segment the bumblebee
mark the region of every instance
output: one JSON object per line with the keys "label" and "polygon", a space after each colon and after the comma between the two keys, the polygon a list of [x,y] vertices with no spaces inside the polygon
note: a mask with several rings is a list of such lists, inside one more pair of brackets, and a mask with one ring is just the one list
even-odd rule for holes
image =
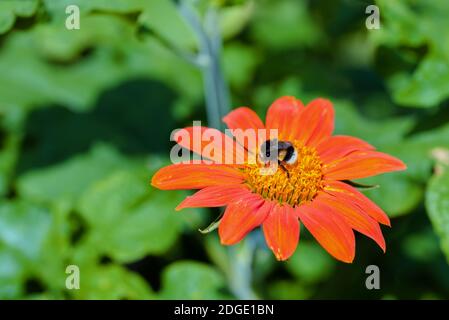
{"label": "bumblebee", "polygon": [[285,165],[291,165],[296,163],[298,155],[296,150],[292,143],[287,141],[279,141],[275,139],[264,141],[264,143],[260,146],[259,158],[262,163],[267,164],[274,163],[272,162],[277,161],[278,165],[286,172],[289,178],[289,173]]}

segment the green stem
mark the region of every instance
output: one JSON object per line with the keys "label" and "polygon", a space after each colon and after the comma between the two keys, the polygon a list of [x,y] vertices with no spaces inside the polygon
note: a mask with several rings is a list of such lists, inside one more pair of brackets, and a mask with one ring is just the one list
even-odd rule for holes
{"label": "green stem", "polygon": [[220,58],[222,49],[222,40],[218,23],[218,16],[217,9],[212,6],[208,9],[205,15],[205,22],[203,26],[197,13],[185,1],[181,1],[179,7],[181,13],[195,32],[199,40],[200,46],[199,56],[197,60],[202,71],[203,75],[204,88],[208,121],[208,125],[214,128],[223,129],[223,125],[221,119],[230,111],[229,100],[229,91],[222,71]]}
{"label": "green stem", "polygon": [[252,281],[252,269],[254,256],[257,244],[254,237],[254,233],[247,235],[247,236],[239,245],[230,247],[228,252],[230,263],[229,285],[231,290],[236,297],[243,300],[255,300],[259,298],[254,292],[251,285]]}
{"label": "green stem", "polygon": [[[209,127],[220,129],[225,129],[221,119],[230,111],[230,100],[229,89],[225,80],[221,66],[222,40],[218,22],[218,15],[217,8],[213,6],[209,7],[205,15],[203,24],[194,9],[184,0],[179,3],[179,10],[195,32],[198,38],[200,46],[199,56],[195,59],[195,64],[201,68],[203,76],[205,97]],[[230,247],[228,251],[229,265],[227,272],[229,286],[233,294],[239,299],[257,299],[256,295],[251,288],[253,260],[256,243],[249,235],[246,240],[242,241],[238,246]]]}

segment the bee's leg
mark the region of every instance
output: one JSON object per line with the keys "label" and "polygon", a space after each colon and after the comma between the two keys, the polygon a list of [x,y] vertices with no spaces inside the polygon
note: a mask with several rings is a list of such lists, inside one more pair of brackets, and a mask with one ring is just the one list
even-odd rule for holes
{"label": "bee's leg", "polygon": [[285,168],[283,164],[279,162],[280,169],[281,167],[283,171],[286,172],[288,180],[290,178],[289,171]]}

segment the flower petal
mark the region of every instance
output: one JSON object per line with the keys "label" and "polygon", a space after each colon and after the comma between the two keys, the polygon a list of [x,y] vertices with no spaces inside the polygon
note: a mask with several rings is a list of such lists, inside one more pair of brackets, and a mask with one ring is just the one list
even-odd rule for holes
{"label": "flower petal", "polygon": [[363,178],[394,171],[402,170],[406,169],[406,165],[400,160],[387,154],[375,151],[371,151],[360,151],[354,152],[345,157],[330,163],[328,163],[323,166],[323,170],[326,179],[333,180],[349,180]]}
{"label": "flower petal", "polygon": [[321,246],[337,259],[350,264],[353,260],[355,255],[355,239],[353,231],[343,218],[333,212],[326,207],[319,204],[311,203],[313,204],[300,206],[295,211],[304,225],[320,244]]}
{"label": "flower petal", "polygon": [[336,197],[341,198],[356,205],[371,217],[380,223],[385,225],[390,226],[390,222],[389,217],[385,214],[383,210],[379,207],[367,197],[356,189],[349,185],[345,183],[338,181],[326,181],[326,186],[324,187],[324,191]]}
{"label": "flower petal", "polygon": [[288,141],[294,139],[294,133],[299,130],[301,125],[300,120],[300,114],[304,107],[301,101],[291,96],[284,96],[274,101],[267,111],[266,120],[266,126],[267,130],[273,129],[277,129],[279,136],[279,140],[286,140]]}
{"label": "flower petal", "polygon": [[259,144],[259,140],[265,139],[266,140],[268,139],[263,122],[254,111],[246,107],[241,107],[232,111],[222,119],[227,125],[229,129],[232,129],[232,134],[236,140],[240,145],[244,146],[244,148],[252,153],[251,156],[258,153],[253,151],[258,150]]}
{"label": "flower petal", "polygon": [[216,129],[197,126],[195,127],[188,127],[180,130],[175,133],[175,141],[181,146],[201,155],[205,159],[209,159],[217,164],[230,164],[243,163],[245,159],[246,153],[243,147],[235,142],[232,138],[228,136]]}
{"label": "flower petal", "polygon": [[232,167],[224,165],[202,164],[174,164],[162,168],[153,176],[151,184],[155,187],[164,190],[189,189],[200,189],[208,186],[223,185],[237,185],[242,183],[244,179],[242,174],[239,170]]}
{"label": "flower petal", "polygon": [[280,206],[275,204],[273,208],[266,219],[263,224],[263,230],[268,247],[272,250],[278,260],[282,261],[288,259],[295,251],[298,244],[300,231],[300,226],[298,218],[295,213],[293,208],[288,205]]}
{"label": "flower petal", "polygon": [[319,98],[310,102],[305,108],[300,117],[300,126],[296,133],[296,138],[305,145],[312,146],[316,146],[323,140],[331,135],[334,129],[334,109],[332,104],[328,99]]}
{"label": "flower petal", "polygon": [[382,249],[385,253],[386,247],[385,241],[380,228],[378,222],[369,216],[361,209],[357,205],[347,202],[342,199],[325,193],[320,193],[314,201],[314,203],[318,202],[328,207],[328,209],[343,217],[350,227],[374,240]]}
{"label": "flower petal", "polygon": [[183,201],[179,204],[176,210],[180,210],[186,208],[209,207],[219,207],[224,206],[228,204],[237,200],[243,196],[247,196],[250,192],[251,193],[247,186],[243,185],[228,185],[210,186],[202,189],[191,196],[189,196]]}
{"label": "flower petal", "polygon": [[271,209],[271,203],[267,202],[258,195],[252,194],[251,195],[229,204],[226,209],[218,229],[220,240],[223,245],[232,245],[237,243],[243,239],[251,230],[263,223]]}
{"label": "flower petal", "polygon": [[353,152],[357,151],[374,150],[375,148],[366,142],[360,139],[350,136],[342,136],[332,136],[320,142],[316,148],[317,152],[321,159],[324,163],[328,163],[346,156]]}
{"label": "flower petal", "polygon": [[264,129],[265,127],[262,121],[259,117],[256,112],[251,109],[247,107],[239,107],[226,115],[223,119],[229,129],[242,129],[244,130],[249,129],[253,129],[257,131],[259,129]]}

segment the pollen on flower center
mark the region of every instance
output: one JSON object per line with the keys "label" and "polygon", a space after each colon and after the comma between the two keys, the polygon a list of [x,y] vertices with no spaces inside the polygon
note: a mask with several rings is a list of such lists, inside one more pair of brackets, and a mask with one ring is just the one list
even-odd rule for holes
{"label": "pollen on flower center", "polygon": [[269,174],[263,173],[263,163],[253,164],[247,164],[244,169],[246,182],[254,192],[260,194],[263,198],[277,201],[280,203],[286,203],[294,207],[312,200],[322,188],[322,163],[314,148],[301,145],[295,141],[293,143],[298,154],[296,163],[291,165],[287,164],[283,166],[288,170],[288,174],[282,168],[278,167],[276,171]]}

